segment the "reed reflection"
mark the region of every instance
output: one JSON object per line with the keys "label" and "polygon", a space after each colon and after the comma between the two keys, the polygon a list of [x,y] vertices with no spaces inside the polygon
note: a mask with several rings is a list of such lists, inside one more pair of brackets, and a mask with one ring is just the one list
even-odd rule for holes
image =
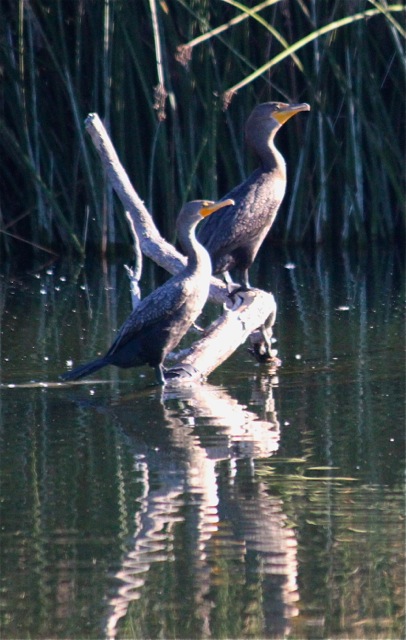
{"label": "reed reflection", "polygon": [[[297,615],[297,544],[293,530],[288,527],[281,498],[270,495],[263,484],[254,477],[254,459],[272,456],[279,449],[280,427],[274,406],[271,381],[264,376],[255,391],[255,399],[263,408],[263,419],[231,397],[224,389],[206,384],[189,388],[166,388],[157,403],[160,410],[156,417],[166,432],[164,439],[161,429],[158,448],[153,430],[137,429],[137,422],[144,420],[137,403],[130,399],[115,405],[114,410],[118,425],[129,437],[138,470],[142,470],[145,490],[136,520],[133,542],[114,577],[119,585],[111,598],[104,632],[109,639],[119,635],[125,617],[131,618],[131,629],[140,617],[131,609],[135,602],[143,601],[142,609],[162,619],[154,621],[154,631],[165,633],[165,610],[171,598],[179,598],[181,594],[164,594],[159,612],[147,586],[155,563],[182,563],[186,570],[183,578],[189,586],[188,597],[193,599],[194,633],[200,637],[215,635],[216,617],[218,613],[218,595],[227,576],[220,566],[226,560],[239,567],[234,577],[241,585],[242,593],[231,603],[233,609],[241,612],[243,629],[257,627],[259,619],[264,636],[284,635],[288,630],[290,617]],[[138,628],[139,634],[151,635],[152,628]],[[188,622],[184,621],[185,627],[176,629],[177,635],[184,636]]]}

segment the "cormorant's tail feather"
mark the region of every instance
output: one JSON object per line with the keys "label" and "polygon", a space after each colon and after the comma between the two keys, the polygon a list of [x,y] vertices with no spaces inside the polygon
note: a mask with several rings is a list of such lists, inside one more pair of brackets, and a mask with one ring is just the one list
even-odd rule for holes
{"label": "cormorant's tail feather", "polygon": [[109,364],[109,362],[104,358],[100,358],[90,362],[82,365],[76,368],[61,375],[60,378],[61,380],[66,381],[76,380],[80,378],[84,377],[100,369]]}

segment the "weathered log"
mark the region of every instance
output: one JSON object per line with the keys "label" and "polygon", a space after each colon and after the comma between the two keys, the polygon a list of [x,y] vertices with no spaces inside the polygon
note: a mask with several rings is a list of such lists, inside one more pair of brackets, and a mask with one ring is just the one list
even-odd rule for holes
{"label": "weathered log", "polygon": [[[237,293],[231,301],[228,289],[219,279],[213,277],[211,281],[210,299],[225,305],[224,313],[205,331],[203,337],[196,342],[186,351],[182,352],[180,361],[167,372],[171,384],[186,380],[198,380],[204,378],[223,362],[251,335],[252,344],[262,344],[261,349],[269,354],[269,343],[276,312],[276,304],[272,294],[256,289]],[[142,200],[138,196],[121,164],[105,128],[97,114],[89,114],[85,122],[86,128],[91,137],[112,186],[123,205],[136,243],[143,253],[172,274],[178,272],[187,261],[174,247],[162,238]],[[253,352],[256,358],[255,348]]]}
{"label": "weathered log", "polygon": [[[223,314],[208,327],[201,339],[197,341],[182,355],[180,364],[171,368],[168,372],[168,377],[179,368],[189,374],[193,378],[200,375],[207,376],[233,353],[239,345],[245,342],[247,338],[254,334],[259,322],[261,323],[276,311],[275,301],[273,295],[258,289],[253,289],[236,294],[239,300],[233,309],[225,309]],[[262,331],[257,333],[262,336]],[[258,335],[257,340],[261,340]]]}

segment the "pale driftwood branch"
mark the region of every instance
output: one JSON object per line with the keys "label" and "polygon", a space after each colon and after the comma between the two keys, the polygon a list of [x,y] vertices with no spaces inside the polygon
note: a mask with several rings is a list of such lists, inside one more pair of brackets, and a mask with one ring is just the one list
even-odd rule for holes
{"label": "pale driftwood branch", "polygon": [[137,233],[135,229],[133,219],[129,212],[125,211],[126,217],[129,224],[134,244],[135,264],[134,273],[133,275],[135,280],[140,281],[142,274],[143,258],[139,240]]}
{"label": "pale driftwood branch", "polygon": [[141,299],[141,292],[139,284],[142,275],[143,257],[138,236],[134,226],[133,219],[127,210],[125,213],[131,232],[134,244],[135,264],[134,268],[124,265],[130,281],[130,289],[133,310],[138,305]]}
{"label": "pale driftwood branch", "polygon": [[[131,218],[143,253],[172,274],[177,272],[186,264],[186,259],[170,244],[162,238],[143,202],[134,189],[120,161],[103,124],[97,114],[89,114],[85,122],[86,129],[90,135],[111,184],[126,211]],[[217,278],[212,278],[210,297],[217,302],[227,302],[227,290],[224,284]]]}
{"label": "pale driftwood branch", "polygon": [[[267,339],[262,338],[263,333],[270,338],[276,313],[276,305],[273,295],[257,289],[253,289],[247,292],[235,294],[233,309],[227,308],[221,317],[212,323],[201,339],[194,343],[188,351],[182,353],[180,361],[168,372],[171,382],[198,380],[204,378],[223,362],[251,335],[251,344],[262,344],[266,346]],[[123,205],[137,245],[137,238],[143,253],[171,273],[175,273],[181,269],[187,260],[161,237],[148,211],[136,192],[119,160],[105,128],[97,114],[90,114],[86,120],[85,125],[99,154],[101,161],[112,186]],[[210,298],[215,301],[224,303],[228,308],[231,304],[229,294],[225,285],[215,277],[211,279]]]}
{"label": "pale driftwood branch", "polygon": [[276,312],[276,304],[272,294],[258,289],[253,289],[249,291],[238,293],[240,302],[235,310],[225,310],[222,316],[212,323],[201,339],[195,342],[181,360],[181,364],[174,368],[187,365],[196,370],[196,375],[190,374],[192,378],[202,375],[207,376],[220,365],[255,331],[259,325],[264,324],[267,318]]}

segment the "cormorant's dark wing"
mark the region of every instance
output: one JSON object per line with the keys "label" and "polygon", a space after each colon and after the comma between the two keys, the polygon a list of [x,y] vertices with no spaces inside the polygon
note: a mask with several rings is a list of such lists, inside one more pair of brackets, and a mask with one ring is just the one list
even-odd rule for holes
{"label": "cormorant's dark wing", "polygon": [[248,244],[255,239],[264,227],[268,226],[274,210],[276,211],[280,201],[279,195],[275,198],[273,192],[268,189],[270,175],[258,169],[243,183],[234,188],[225,198],[233,198],[236,205],[227,207],[205,220],[198,230],[198,239],[206,248],[212,256],[224,252],[230,252],[244,244]]}
{"label": "cormorant's dark wing", "polygon": [[163,285],[148,295],[145,299],[140,302],[121,327],[114,341],[106,355],[110,355],[134,338],[138,332],[159,322],[166,318],[170,321],[184,304],[187,297],[184,284],[177,276],[174,276]]}
{"label": "cormorant's dark wing", "polygon": [[214,215],[207,218],[199,225],[197,233],[198,240],[208,249],[210,254],[211,247],[230,242],[230,230],[234,224],[237,215],[244,203],[248,188],[247,181],[245,182],[237,186],[228,193],[223,199],[231,198],[235,201],[235,205],[229,206],[222,209]]}

